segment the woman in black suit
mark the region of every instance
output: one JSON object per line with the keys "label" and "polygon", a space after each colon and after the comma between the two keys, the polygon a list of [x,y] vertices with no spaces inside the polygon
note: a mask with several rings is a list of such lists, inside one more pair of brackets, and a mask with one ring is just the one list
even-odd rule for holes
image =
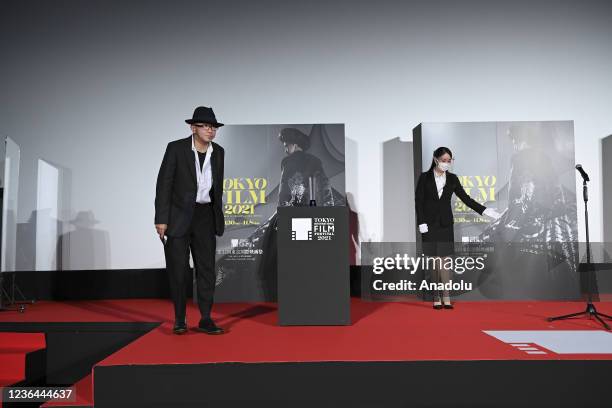
{"label": "woman in black suit", "polygon": [[[454,252],[454,244],[453,215],[451,207],[451,199],[453,192],[469,207],[479,214],[484,214],[496,220],[500,216],[495,210],[485,207],[474,200],[466,193],[457,176],[449,171],[453,160],[451,151],[446,147],[439,147],[434,152],[430,169],[420,175],[415,192],[415,199],[417,222],[422,239],[424,256],[436,257],[435,266],[431,272],[431,281],[445,283],[450,281],[450,269],[444,268],[445,263]],[[433,295],[433,309],[453,309],[448,291],[442,291],[442,298],[437,290]]]}

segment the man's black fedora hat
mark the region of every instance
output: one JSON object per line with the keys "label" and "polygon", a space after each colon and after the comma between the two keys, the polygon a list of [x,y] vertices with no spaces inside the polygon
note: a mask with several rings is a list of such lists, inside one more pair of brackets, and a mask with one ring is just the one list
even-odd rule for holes
{"label": "man's black fedora hat", "polygon": [[217,121],[213,109],[209,107],[199,106],[194,111],[192,119],[186,119],[185,122],[189,124],[198,123],[205,123],[213,125],[217,127],[225,126],[224,124]]}

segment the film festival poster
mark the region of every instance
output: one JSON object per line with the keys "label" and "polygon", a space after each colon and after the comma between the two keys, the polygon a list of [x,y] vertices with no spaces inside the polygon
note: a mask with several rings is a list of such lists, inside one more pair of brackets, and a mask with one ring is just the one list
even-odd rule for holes
{"label": "film festival poster", "polygon": [[[345,189],[344,124],[289,124],[284,125],[228,125],[223,128],[222,141],[224,148],[233,154],[226,157],[223,195],[226,229],[224,235],[218,239],[216,267],[217,277],[215,299],[219,301],[276,301],[277,239],[277,206],[308,206],[312,197],[318,206],[342,206],[346,204]],[[293,140],[300,148],[289,153],[279,136],[283,130],[298,136],[298,140]]]}
{"label": "film festival poster", "polygon": [[496,209],[502,217],[494,221],[476,213],[454,196],[451,204],[453,209],[455,240],[458,253],[487,254],[489,258],[484,271],[460,277],[474,282],[475,290],[463,294],[463,299],[480,299],[484,298],[575,299],[579,297],[576,199],[574,165],[574,137],[572,121],[548,121],[544,122],[495,122],[427,123],[421,125],[421,152],[422,171],[428,170],[432,160],[432,153],[438,146],[447,146],[453,153],[453,168],[466,192],[482,205]]}

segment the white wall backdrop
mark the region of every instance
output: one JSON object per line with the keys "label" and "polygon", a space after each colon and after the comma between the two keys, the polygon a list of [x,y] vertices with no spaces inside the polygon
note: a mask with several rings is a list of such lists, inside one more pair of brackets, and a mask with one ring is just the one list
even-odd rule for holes
{"label": "white wall backdrop", "polygon": [[[612,1],[423,1],[201,2],[15,1],[0,4],[0,44],[3,62],[0,66],[0,135],[12,137],[21,147],[18,232],[25,242],[16,263],[19,270],[35,268],[35,240],[32,235],[38,192],[38,159],[45,160],[59,169],[58,226],[64,246],[58,268],[148,268],[164,266],[163,253],[153,227],[155,180],[166,142],[189,134],[184,121],[196,105],[212,105],[220,121],[231,124],[297,123],[346,123],[347,192],[360,218],[360,235],[363,240],[385,240],[383,208],[384,190],[395,184],[383,182],[383,144],[395,138],[410,142],[412,128],[421,122],[575,120],[576,162],[581,163],[591,176],[591,239],[602,240],[602,209],[601,139],[612,132]],[[413,203],[407,199],[404,217],[413,217]],[[580,237],[584,239],[584,221],[580,218]],[[401,238],[401,231],[393,230],[392,239]],[[217,140],[223,145],[223,129]]]}

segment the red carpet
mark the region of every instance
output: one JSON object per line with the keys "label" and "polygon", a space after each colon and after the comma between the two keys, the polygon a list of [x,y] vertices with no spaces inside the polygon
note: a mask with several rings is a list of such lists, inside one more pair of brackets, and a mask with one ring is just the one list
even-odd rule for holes
{"label": "red carpet", "polygon": [[25,378],[25,360],[26,354],[34,351],[46,348],[44,333],[4,333],[0,332],[0,386],[6,386],[21,381]]}
{"label": "red carpet", "polygon": [[25,379],[26,361],[26,355],[31,352],[44,349],[46,346],[44,333],[6,333],[0,332],[0,404],[2,400],[2,387],[21,382]]}
{"label": "red carpet", "polygon": [[[585,319],[577,319],[548,323],[546,317],[582,310],[582,302],[457,302],[455,310],[434,310],[427,303],[371,303],[354,300],[352,304],[353,326],[311,327],[277,327],[276,304],[219,304],[215,306],[214,317],[219,325],[229,330],[228,334],[221,336],[209,336],[192,331],[182,336],[172,335],[172,306],[169,301],[152,299],[68,302],[40,302],[30,307],[26,313],[5,313],[0,318],[5,322],[162,322],[162,325],[101,362],[102,365],[125,364],[161,364],[217,362],[344,361],[475,360],[520,359],[611,359],[607,354],[585,355],[527,355],[483,333],[482,330],[601,330],[596,322]],[[199,317],[196,307],[190,303],[188,311],[189,326],[195,326]],[[612,303],[597,303],[600,312],[612,314]]]}
{"label": "red carpet", "polygon": [[[353,326],[318,327],[280,327],[276,325],[277,313],[274,305],[249,305],[229,304],[216,306],[218,324],[231,332],[223,336],[208,336],[193,331],[186,335],[176,336],[171,334],[172,323],[168,322],[102,361],[101,365],[144,364],[168,364],[222,362],[353,361],[470,360],[545,359],[555,358],[570,359],[612,359],[612,355],[529,355],[483,333],[483,330],[601,329],[593,321],[577,320],[551,323],[545,322],[545,317],[570,312],[582,307],[577,303],[477,302],[456,304],[456,310],[434,310],[426,303],[368,303],[353,301]],[[193,308],[189,321],[191,325],[197,324],[197,311]],[[601,309],[612,309],[612,305]]]}

